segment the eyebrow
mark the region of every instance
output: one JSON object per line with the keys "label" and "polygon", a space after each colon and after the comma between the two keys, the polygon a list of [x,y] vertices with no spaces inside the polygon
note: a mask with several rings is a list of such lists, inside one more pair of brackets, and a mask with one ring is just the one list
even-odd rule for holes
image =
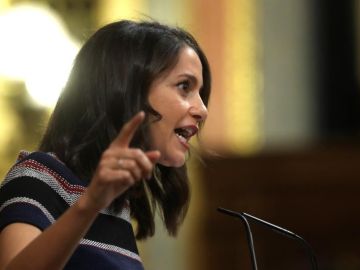
{"label": "eyebrow", "polygon": [[[189,73],[182,73],[177,76],[179,77],[185,77],[189,79],[192,83],[198,84],[199,82],[199,81],[196,76],[193,75]],[[200,89],[204,88],[203,87],[203,83],[201,86],[200,84]]]}

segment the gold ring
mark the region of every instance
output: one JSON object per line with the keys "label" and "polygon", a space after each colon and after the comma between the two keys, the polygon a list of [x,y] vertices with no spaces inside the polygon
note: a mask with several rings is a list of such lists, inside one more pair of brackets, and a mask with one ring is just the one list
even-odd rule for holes
{"label": "gold ring", "polygon": [[123,168],[124,160],[122,159],[118,159],[118,165],[121,167],[119,168]]}

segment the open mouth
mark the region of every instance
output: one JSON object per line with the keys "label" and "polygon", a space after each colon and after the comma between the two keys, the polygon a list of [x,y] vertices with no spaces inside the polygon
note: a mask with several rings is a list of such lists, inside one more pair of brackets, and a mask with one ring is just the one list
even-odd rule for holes
{"label": "open mouth", "polygon": [[179,137],[182,142],[188,142],[190,138],[198,132],[198,128],[195,126],[187,126],[189,127],[185,127],[177,128],[174,130],[176,135]]}

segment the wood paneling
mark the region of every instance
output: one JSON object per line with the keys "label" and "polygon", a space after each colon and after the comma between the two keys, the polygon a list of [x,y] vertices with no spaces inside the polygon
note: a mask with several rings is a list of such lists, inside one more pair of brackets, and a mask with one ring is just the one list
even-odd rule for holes
{"label": "wood paneling", "polygon": [[[205,269],[251,269],[244,228],[241,221],[220,214],[215,210],[219,206],[249,213],[286,228],[302,236],[314,247],[319,263],[319,269],[340,269],[345,270],[360,269],[359,257],[360,227],[360,145],[327,146],[287,153],[265,153],[250,157],[235,157],[224,159],[205,159],[206,166],[202,166],[202,187],[206,196],[206,208],[202,228],[199,236],[208,258]],[[299,243],[256,225],[252,224],[259,269],[296,270],[311,269],[305,251]]]}

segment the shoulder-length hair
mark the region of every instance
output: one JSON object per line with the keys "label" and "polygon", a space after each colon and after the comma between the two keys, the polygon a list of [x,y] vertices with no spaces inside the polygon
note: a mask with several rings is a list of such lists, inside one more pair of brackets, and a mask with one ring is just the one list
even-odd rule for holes
{"label": "shoulder-length hair", "polygon": [[[157,114],[148,103],[148,94],[151,83],[162,74],[172,68],[178,61],[180,50],[189,45],[198,55],[202,65],[203,87],[200,94],[206,106],[208,103],[211,86],[211,78],[209,65],[205,55],[192,35],[182,29],[163,25],[156,22],[136,22],[124,20],[107,25],[96,32],[84,45],[77,56],[67,84],[58,101],[38,150],[46,152],[53,152],[80,178],[88,182],[92,178],[102,153],[117,135],[125,123],[134,115],[141,110],[149,114]],[[170,235],[175,235],[187,212],[190,195],[186,167],[174,168],[157,165],[152,179],[148,181],[143,181],[126,192],[112,203],[112,208],[118,210],[122,207],[125,199],[129,200],[132,217],[137,221],[137,238],[142,239],[153,235],[155,230],[154,217],[156,208],[159,208],[163,221]],[[140,148],[145,151],[149,149],[148,131],[145,120],[137,132],[130,146]]]}

